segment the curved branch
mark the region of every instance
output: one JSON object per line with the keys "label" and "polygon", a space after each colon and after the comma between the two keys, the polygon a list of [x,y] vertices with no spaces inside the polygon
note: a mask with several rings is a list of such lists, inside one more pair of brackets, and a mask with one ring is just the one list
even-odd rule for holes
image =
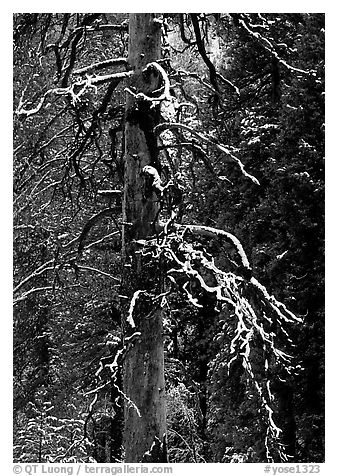
{"label": "curved branch", "polygon": [[301,323],[302,319],[297,316],[293,313],[287,309],[285,305],[277,300],[274,296],[269,294],[267,290],[256,278],[252,277],[250,282],[254,289],[260,293],[263,297],[270,305],[282,320],[290,323],[295,321]]}
{"label": "curved branch", "polygon": [[[238,238],[232,234],[223,230],[216,228],[206,226],[198,225],[193,225],[181,224],[173,223],[172,225],[175,230],[184,232],[189,231],[192,235],[203,236],[214,238],[220,238],[235,248],[240,260],[242,276],[245,278],[250,280],[252,275],[252,269],[246,254],[242,245]],[[158,227],[159,231],[165,230],[166,226],[163,222],[159,222]]]}
{"label": "curved branch", "polygon": [[244,164],[237,157],[233,155],[227,147],[222,144],[218,143],[216,139],[213,139],[201,133],[196,131],[192,128],[184,124],[178,123],[161,123],[154,128],[154,133],[160,133],[167,129],[179,129],[177,128],[183,129],[189,132],[200,139],[202,142],[213,145],[237,163],[243,175],[248,178],[256,184],[260,186],[260,184],[257,178],[247,172],[244,168]]}
{"label": "curved branch", "polygon": [[244,277],[248,278],[251,277],[252,271],[249,261],[242,245],[238,238],[232,234],[223,230],[211,227],[206,226],[194,225],[183,225],[175,224],[174,228],[182,230],[186,230],[190,231],[193,235],[204,236],[215,238],[221,238],[226,242],[234,246],[240,259],[241,265],[245,275]]}
{"label": "curved branch", "polygon": [[218,83],[217,79],[219,79],[234,90],[238,96],[240,93],[239,89],[230,81],[225,78],[221,74],[217,72],[214,65],[208,56],[207,52],[206,52],[204,43],[201,34],[199,26],[198,18],[197,14],[190,14],[195,34],[197,46],[199,52],[204,62],[209,70],[210,77],[210,81],[218,94],[220,92]]}
{"label": "curved branch", "polygon": [[[78,30],[75,35],[71,43],[69,62],[64,75],[61,81],[61,87],[67,87],[69,78],[74,66],[76,60],[77,52],[77,48],[83,35],[83,30]],[[82,21],[82,26],[84,27],[88,26],[99,18],[100,14],[94,13],[95,14],[90,13],[85,15]]]}
{"label": "curved branch", "polygon": [[[23,100],[24,90],[19,102],[16,112],[17,116],[23,116],[28,117],[37,113],[41,110],[46,98],[49,94],[62,95],[64,96],[69,94],[74,102],[78,101],[80,97],[85,91],[87,88],[91,87],[96,88],[96,86],[109,82],[118,82],[131,76],[134,73],[131,71],[122,72],[116,73],[99,76],[94,76],[92,77],[87,75],[86,79],[77,81],[68,87],[60,88],[52,88],[47,91],[41,98],[38,104],[35,108],[29,109],[25,109],[24,106],[25,101]],[[79,92],[75,93],[74,88],[80,88]]]}
{"label": "curved branch", "polygon": [[117,212],[117,210],[114,206],[114,208],[107,208],[103,210],[91,217],[85,225],[80,235],[77,239],[79,241],[78,250],[78,254],[79,252],[80,254],[84,247],[84,242],[89,232],[95,224],[99,222],[102,218],[106,217],[111,216]]}
{"label": "curved branch", "polygon": [[46,271],[53,270],[54,268],[54,259],[51,259],[45,263],[35,270],[28,276],[19,283],[13,290],[14,294],[15,293],[23,286],[32,279],[40,275]]}
{"label": "curved branch", "polygon": [[238,23],[250,36],[256,40],[265,51],[282,65],[289,70],[302,74],[309,75],[316,75],[315,71],[311,70],[304,70],[290,65],[278,55],[278,54],[270,40],[261,35],[258,31],[254,31],[250,28],[241,14],[230,14],[233,19],[238,22]]}
{"label": "curved branch", "polygon": [[87,266],[80,265],[76,265],[79,270],[91,271],[109,278],[117,282],[120,282],[120,279],[110,274],[98,269]]}
{"label": "curved branch", "polygon": [[112,31],[123,32],[127,32],[129,28],[129,22],[126,20],[119,24],[108,24],[100,25],[100,24],[93,26],[87,27],[80,26],[73,31],[84,30],[84,28],[86,33],[91,33],[99,31]]}
{"label": "curved branch", "polygon": [[214,65],[209,58],[206,52],[203,40],[202,39],[197,14],[191,14],[190,15],[192,22],[195,34],[197,46],[199,52],[204,62],[209,69],[210,77],[210,81],[213,86],[217,92],[219,92],[219,88],[216,77],[216,70]]}
{"label": "curved branch", "polygon": [[28,296],[35,293],[39,293],[45,291],[53,291],[54,287],[55,286],[44,286],[46,287],[35,288],[31,289],[28,291],[24,293],[19,297],[13,300],[13,304],[15,305],[21,301],[25,300]]}

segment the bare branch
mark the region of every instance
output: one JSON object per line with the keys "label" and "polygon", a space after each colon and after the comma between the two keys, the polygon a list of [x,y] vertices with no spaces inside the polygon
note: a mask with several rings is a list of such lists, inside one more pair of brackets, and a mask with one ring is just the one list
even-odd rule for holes
{"label": "bare branch", "polygon": [[129,25],[127,19],[120,24],[106,24],[102,25],[98,24],[94,26],[86,27],[80,27],[75,29],[74,31],[80,30],[85,28],[86,33],[91,33],[99,31],[110,31],[127,32],[129,28]]}
{"label": "bare branch", "polygon": [[211,61],[206,52],[203,40],[202,39],[197,14],[190,14],[195,34],[196,41],[198,50],[204,62],[209,69],[210,77],[210,81],[213,86],[218,93],[219,91],[219,87],[216,78],[216,70],[214,65]]}
{"label": "bare branch", "polygon": [[119,240],[120,236],[120,232],[119,231],[115,231],[115,232],[110,233],[99,239],[95,241],[90,243],[82,248],[84,249],[82,250],[87,250],[94,246],[99,244],[105,241],[106,240],[111,238],[115,236],[118,240],[115,241],[117,241]]}
{"label": "bare branch", "polygon": [[120,282],[120,279],[110,274],[96,268],[91,267],[87,266],[79,265],[77,263],[76,267],[81,270],[89,271],[94,272],[109,278],[117,282]]}
{"label": "bare branch", "polygon": [[238,256],[239,256],[242,267],[245,271],[246,277],[251,276],[252,271],[247,256],[239,239],[232,234],[223,230],[211,227],[196,225],[186,225],[174,224],[173,226],[176,230],[183,231],[190,231],[194,235],[201,236],[205,236],[215,238],[220,238],[235,247]]}
{"label": "bare branch", "polygon": [[[53,88],[48,90],[41,98],[37,106],[31,109],[25,109],[24,105],[27,101],[23,100],[24,91],[21,97],[19,103],[16,113],[19,116],[23,116],[28,117],[37,113],[40,111],[47,97],[51,94],[65,96],[70,95],[73,103],[76,103],[87,89],[91,87],[96,89],[96,86],[115,80],[119,81],[129,77],[134,73],[131,71],[126,71],[124,72],[116,73],[99,76],[87,76],[85,80],[81,80],[77,81],[68,87],[62,88]],[[75,92],[76,88],[80,91]]]}
{"label": "bare branch", "polygon": [[[76,240],[77,241],[79,241],[78,250],[79,254],[83,249],[84,247],[84,243],[85,239],[89,232],[95,224],[99,222],[102,218],[106,217],[111,216],[117,213],[117,212],[116,208],[107,208],[103,210],[101,210],[101,211],[90,218],[84,227],[80,235]],[[72,240],[71,244],[75,241],[75,240]],[[69,242],[67,246],[69,246]]]}
{"label": "bare branch", "polygon": [[265,37],[260,33],[258,31],[254,31],[249,27],[247,23],[241,15],[235,14],[237,15],[232,15],[239,23],[251,37],[255,38],[265,51],[269,53],[269,55],[276,59],[277,61],[289,70],[294,71],[301,74],[310,75],[316,75],[316,72],[313,70],[304,70],[290,65],[284,60],[279,56],[272,43],[272,42]]}
{"label": "bare branch", "polygon": [[236,156],[232,154],[228,148],[222,144],[218,143],[216,140],[207,136],[206,135],[196,131],[192,128],[184,124],[178,123],[161,123],[154,128],[154,132],[160,133],[168,129],[183,129],[189,132],[200,139],[203,142],[214,146],[224,153],[234,161],[236,162],[241,170],[242,174],[256,184],[260,186],[260,184],[256,177],[250,174],[245,170],[244,165]]}
{"label": "bare branch", "polygon": [[84,67],[81,68],[74,71],[73,74],[78,75],[83,75],[81,74],[92,72],[96,70],[100,70],[108,67],[115,66],[126,66],[128,63],[128,59],[123,57],[119,58],[114,58],[107,60],[91,64],[91,65]]}
{"label": "bare branch", "polygon": [[[234,319],[234,334],[229,346],[229,355],[226,364],[229,373],[233,362],[240,361],[258,396],[265,414],[266,422],[266,446],[267,458],[270,458],[269,448],[273,445],[282,460],[286,458],[280,438],[281,430],[276,423],[274,397],[271,390],[271,374],[276,373],[280,376],[282,372],[290,373],[294,370],[293,357],[284,352],[283,347],[290,343],[289,335],[284,326],[290,326],[301,321],[273,296],[251,275],[251,269],[242,246],[237,238],[231,234],[214,228],[205,227],[177,225],[173,224],[175,230],[183,231],[188,230],[194,234],[213,237],[221,237],[234,246],[242,261],[242,270],[235,274],[231,272],[222,270],[216,266],[213,258],[199,248],[197,249],[182,236],[167,233],[163,245],[159,245],[167,259],[175,265],[167,272],[169,279],[185,292],[190,303],[197,307],[201,307],[200,297],[205,294],[209,295],[215,304],[215,308],[220,312],[225,312],[228,317]],[[257,363],[257,348],[253,359],[253,343],[258,337],[262,344],[262,351],[263,369],[261,363]],[[216,285],[207,283],[206,278],[210,276]],[[171,245],[172,239],[175,244],[175,252]],[[229,328],[222,330],[228,335]],[[176,282],[175,275],[179,278]],[[264,372],[264,378],[260,375]]]}
{"label": "bare branch", "polygon": [[28,276],[19,283],[13,290],[15,294],[19,289],[30,281],[34,278],[40,275],[46,271],[53,270],[55,266],[51,266],[54,262],[54,260],[52,259],[42,265],[35,270]]}
{"label": "bare branch", "polygon": [[112,189],[114,190],[110,190],[106,189],[108,190],[99,190],[98,189],[97,194],[103,197],[114,198],[122,197],[121,196],[124,190]]}
{"label": "bare branch", "polygon": [[133,317],[133,313],[136,303],[136,301],[139,297],[141,293],[145,293],[145,291],[143,290],[137,290],[133,295],[131,300],[129,308],[128,313],[126,320],[132,328],[135,328],[135,323]]}
{"label": "bare branch", "polygon": [[45,291],[51,291],[53,290],[53,286],[46,286],[44,287],[34,288],[24,293],[19,297],[13,300],[13,304],[15,305],[19,302],[25,300],[29,295]]}

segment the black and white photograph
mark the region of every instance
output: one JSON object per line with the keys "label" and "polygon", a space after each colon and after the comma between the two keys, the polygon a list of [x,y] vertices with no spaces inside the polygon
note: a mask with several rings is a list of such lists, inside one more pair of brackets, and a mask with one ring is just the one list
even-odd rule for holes
{"label": "black and white photograph", "polygon": [[299,472],[318,473],[325,460],[325,167],[325,13],[90,13],[33,13],[12,13],[13,63],[13,382],[13,471],[17,474],[39,474],[23,468],[37,468],[68,474],[88,468],[125,468],[136,463],[142,473],[153,463],[161,473],[175,473],[175,463],[219,463],[224,475],[229,463],[264,463],[265,473],[276,474],[275,468],[299,468]]}

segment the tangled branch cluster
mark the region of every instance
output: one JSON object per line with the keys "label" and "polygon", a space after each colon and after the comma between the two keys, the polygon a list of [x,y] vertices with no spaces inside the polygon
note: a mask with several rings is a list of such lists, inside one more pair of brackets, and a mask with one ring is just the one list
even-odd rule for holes
{"label": "tangled branch cluster", "polygon": [[[281,440],[282,431],[277,424],[278,410],[274,393],[272,389],[274,379],[282,380],[295,373],[297,368],[291,355],[284,350],[293,345],[289,337],[290,327],[302,321],[278,301],[253,275],[241,273],[243,269],[250,270],[246,255],[238,240],[232,235],[221,230],[209,228],[207,230],[209,237],[213,233],[215,239],[225,235],[235,250],[235,257],[228,258],[235,267],[235,272],[221,269],[210,254],[197,243],[189,239],[188,235],[206,234],[205,227],[173,225],[168,228],[164,228],[166,232],[159,235],[160,239],[145,241],[142,254],[153,254],[154,259],[165,258],[169,285],[167,293],[174,291],[183,293],[193,306],[202,308],[201,297],[207,296],[214,304],[216,311],[225,316],[226,323],[222,332],[227,333],[231,328],[234,334],[225,336],[230,340],[228,359],[224,364],[229,377],[234,363],[240,361],[247,379],[255,390],[261,404],[261,408],[265,416],[266,432],[265,442],[267,459],[273,462],[272,452],[277,453],[281,461],[288,461]],[[261,350],[260,363],[257,363],[257,341]],[[136,291],[131,303],[140,298],[141,291]],[[131,305],[129,319],[133,323],[132,315],[133,306]],[[164,303],[169,305],[166,298]],[[229,255],[234,250],[229,250]]]}

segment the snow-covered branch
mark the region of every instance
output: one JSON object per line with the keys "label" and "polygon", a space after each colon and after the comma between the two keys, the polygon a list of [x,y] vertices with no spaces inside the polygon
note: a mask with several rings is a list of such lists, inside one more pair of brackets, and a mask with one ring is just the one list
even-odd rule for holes
{"label": "snow-covered branch", "polygon": [[54,260],[52,259],[42,265],[35,270],[28,276],[21,281],[13,290],[14,293],[18,292],[20,288],[36,277],[47,271],[53,270],[54,268],[53,264]]}
{"label": "snow-covered branch", "polygon": [[18,116],[22,116],[29,117],[39,112],[43,105],[47,97],[51,94],[59,94],[60,90],[63,89],[65,94],[69,93],[69,88],[53,88],[48,90],[40,99],[38,103],[35,107],[28,109],[27,109],[23,106],[28,102],[24,100],[24,95],[27,88],[27,86],[23,91],[20,98],[18,108],[17,106],[16,113]]}
{"label": "snow-covered branch", "polygon": [[126,320],[132,328],[135,328],[135,323],[133,318],[133,314],[137,299],[138,299],[141,293],[145,293],[145,291],[143,290],[137,290],[133,295],[132,299],[131,300],[127,316]]}
{"label": "snow-covered branch", "polygon": [[36,106],[29,109],[25,107],[27,100],[24,100],[25,89],[22,94],[16,112],[17,116],[29,117],[39,112],[41,109],[47,97],[51,95],[62,96],[70,96],[71,100],[74,104],[78,102],[80,98],[88,88],[94,88],[96,92],[96,87],[102,84],[110,82],[114,80],[120,81],[129,77],[134,73],[131,71],[124,71],[126,72],[115,73],[99,76],[91,76],[87,75],[85,80],[78,80],[66,88],[51,88],[43,95]]}
{"label": "snow-covered branch", "polygon": [[110,274],[96,268],[91,267],[87,266],[80,265],[76,265],[79,270],[81,270],[93,272],[109,278],[115,281],[116,282],[120,282],[120,279]]}
{"label": "snow-covered branch", "polygon": [[[187,299],[193,306],[201,308],[206,296],[214,303],[215,309],[227,316],[228,324],[220,333],[221,339],[226,339],[229,350],[226,365],[229,373],[235,361],[240,361],[260,400],[266,423],[266,442],[267,454],[272,445],[276,449],[282,461],[285,457],[280,439],[281,430],[276,422],[276,408],[272,391],[270,377],[274,373],[281,375],[296,371],[292,356],[286,350],[290,345],[289,328],[300,323],[301,319],[295,315],[280,302],[254,277],[246,254],[239,240],[232,234],[216,228],[193,225],[183,225],[171,223],[169,227],[177,233],[168,232],[169,226],[163,225],[162,229],[165,235],[162,245],[158,245],[165,257],[172,266],[167,273],[169,280],[186,295]],[[187,231],[193,235],[221,239],[233,246],[242,265],[233,272],[220,269],[215,262],[214,258],[205,251],[189,242]],[[262,350],[259,358],[253,344],[258,339],[262,344]],[[229,343],[229,327],[233,327],[233,334]],[[262,368],[267,378],[261,377]]]}
{"label": "snow-covered branch", "polygon": [[295,321],[301,323],[302,319],[298,317],[293,313],[287,309],[285,305],[277,300],[274,296],[269,294],[267,290],[256,278],[252,277],[250,281],[252,285],[263,297],[267,301],[282,320],[290,323]]}
{"label": "snow-covered branch", "polygon": [[19,302],[24,300],[29,296],[36,293],[39,293],[47,291],[51,291],[53,290],[53,286],[43,286],[45,287],[33,288],[31,289],[21,295],[13,300],[13,304],[15,305]]}
{"label": "snow-covered branch", "polygon": [[213,86],[198,75],[198,73],[194,72],[190,72],[185,70],[181,68],[177,69],[174,74],[173,72],[170,76],[172,79],[178,78],[179,79],[186,78],[190,78],[194,79],[204,86],[207,89],[214,93],[218,93],[217,92]]}
{"label": "snow-covered branch", "polygon": [[77,31],[85,30],[86,33],[91,33],[99,31],[108,31],[127,32],[129,27],[129,23],[127,19],[120,24],[96,24],[92,26],[82,26],[74,29],[74,32],[79,32]]}
{"label": "snow-covered branch", "polygon": [[211,227],[198,225],[186,225],[174,224],[174,229],[181,231],[190,231],[193,235],[202,236],[206,236],[212,238],[219,238],[232,245],[235,249],[240,259],[242,269],[248,277],[251,276],[252,271],[246,254],[242,245],[237,237],[230,233],[223,230]]}
{"label": "snow-covered branch", "polygon": [[94,225],[95,225],[101,220],[106,217],[109,217],[117,213],[117,212],[116,208],[107,208],[102,210],[98,213],[92,216],[87,222],[83,228],[83,229],[79,237],[73,240],[65,246],[69,247],[71,242],[72,245],[75,240],[79,242],[78,249],[80,253],[83,249],[85,240],[88,234]]}
{"label": "snow-covered branch", "polygon": [[230,150],[224,145],[220,143],[215,139],[195,130],[189,126],[179,123],[161,123],[154,128],[155,132],[160,133],[166,130],[175,129],[182,129],[187,131],[205,143],[215,146],[217,149],[226,154],[226,156],[231,158],[239,167],[243,175],[248,178],[253,182],[258,185],[260,184],[256,177],[250,174],[245,170],[244,165],[239,158],[232,154]]}
{"label": "snow-covered branch", "polygon": [[98,70],[99,70],[110,67],[119,66],[126,66],[128,63],[128,59],[124,57],[119,57],[121,58],[114,58],[107,60],[99,62],[94,63],[88,66],[80,68],[74,71],[73,75],[80,75]]}
{"label": "snow-covered branch", "polygon": [[259,32],[252,29],[241,15],[235,15],[239,23],[251,37],[255,38],[265,51],[267,52],[274,58],[282,65],[289,70],[302,74],[309,75],[316,75],[315,71],[308,70],[304,70],[293,66],[289,64],[284,60],[280,57],[271,41]]}
{"label": "snow-covered branch", "polygon": [[198,50],[204,62],[209,70],[210,77],[210,81],[214,88],[219,94],[219,87],[217,79],[221,79],[223,83],[227,84],[230,87],[239,95],[239,89],[230,81],[225,78],[221,74],[217,72],[215,66],[210,59],[206,51],[204,41],[202,38],[198,19],[198,15],[191,13],[190,15],[192,22],[195,34],[196,41]]}

